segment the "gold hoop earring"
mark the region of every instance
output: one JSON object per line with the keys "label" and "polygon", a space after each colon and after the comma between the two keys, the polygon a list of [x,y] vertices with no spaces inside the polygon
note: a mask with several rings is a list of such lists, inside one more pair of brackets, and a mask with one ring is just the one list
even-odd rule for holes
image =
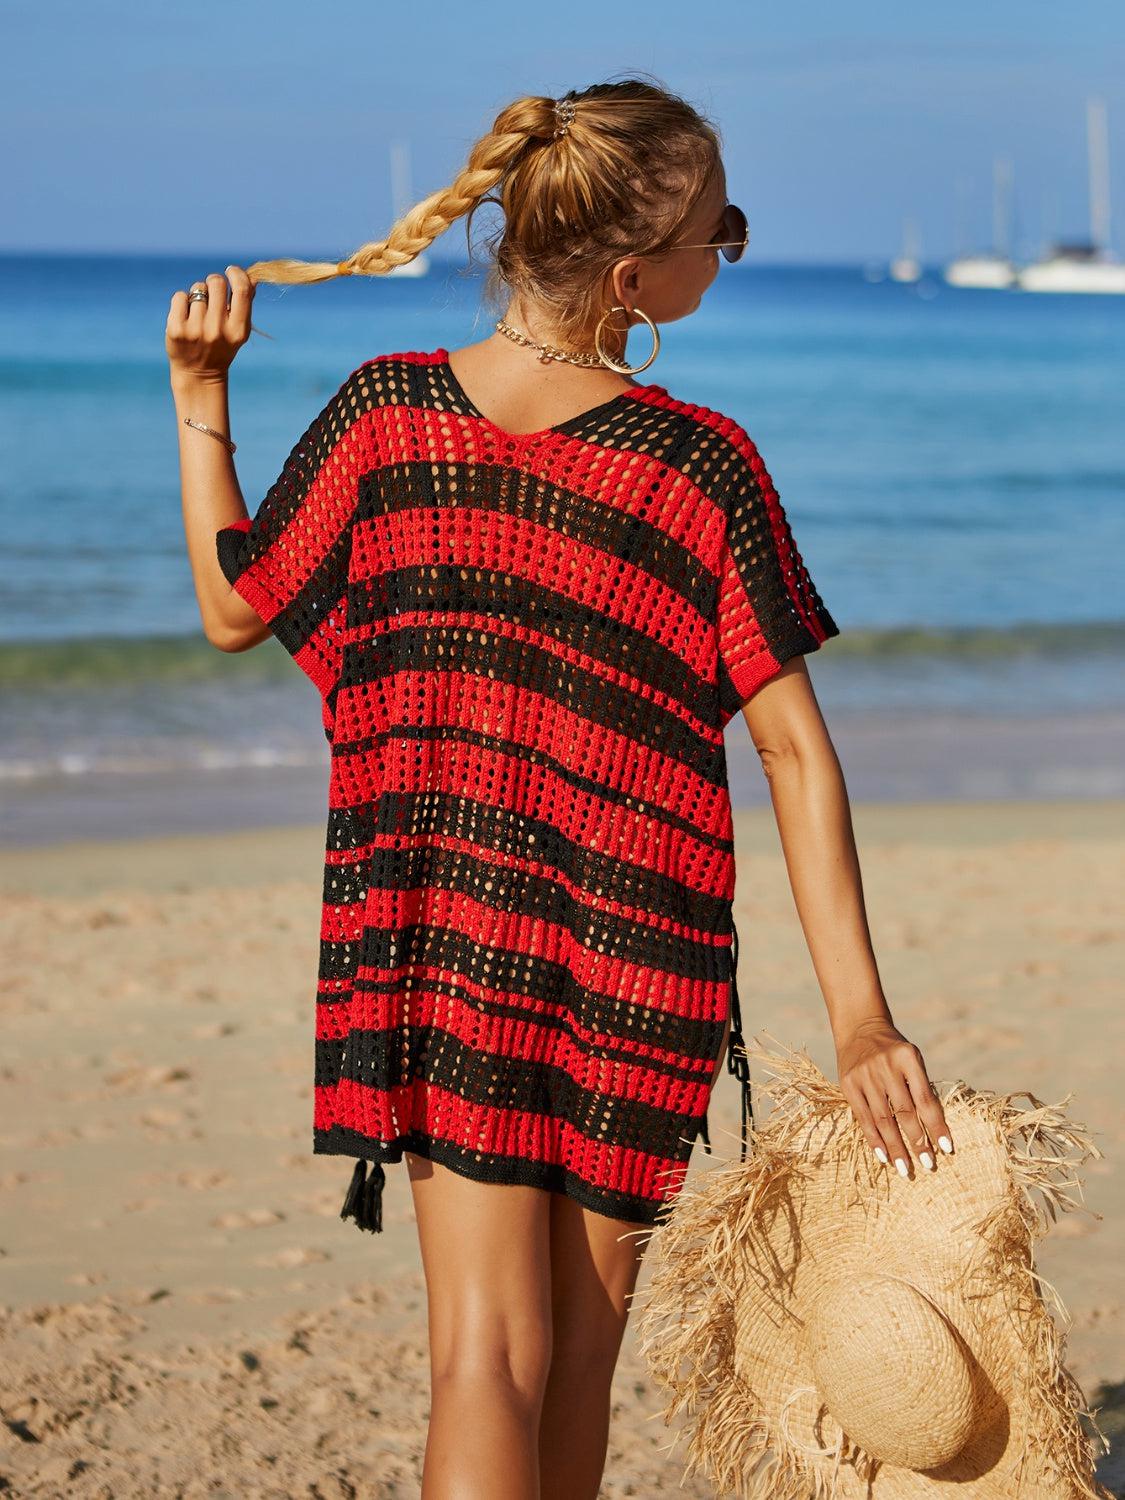
{"label": "gold hoop earring", "polygon": [[660,336],[657,326],[638,306],[633,309],[648,326],[653,336],[653,349],[646,361],[635,367],[630,367],[626,364],[619,364],[607,357],[601,346],[601,330],[606,318],[617,311],[629,312],[622,304],[608,309],[599,320],[594,336],[595,348],[602,363],[615,372],[628,375],[642,372],[652,364],[660,349]]}

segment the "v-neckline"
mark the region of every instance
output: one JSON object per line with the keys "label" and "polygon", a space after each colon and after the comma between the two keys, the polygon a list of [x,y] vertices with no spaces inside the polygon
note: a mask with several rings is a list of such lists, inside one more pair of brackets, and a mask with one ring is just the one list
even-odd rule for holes
{"label": "v-neckline", "polygon": [[447,349],[439,347],[434,353],[443,370],[447,383],[459,402],[467,408],[470,414],[506,441],[522,443],[533,439],[565,434],[571,429],[612,408],[624,400],[634,398],[639,392],[656,390],[663,391],[663,387],[650,383],[639,383],[627,386],[606,400],[591,407],[573,417],[547,427],[523,433],[515,433],[501,427],[479,410],[461,383],[452,367]]}

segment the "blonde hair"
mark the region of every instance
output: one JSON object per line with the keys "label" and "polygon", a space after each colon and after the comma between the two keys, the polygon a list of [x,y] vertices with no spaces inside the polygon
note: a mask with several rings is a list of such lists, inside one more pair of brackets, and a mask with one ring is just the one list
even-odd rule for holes
{"label": "blonde hair", "polygon": [[381,275],[411,260],[463,215],[468,239],[475,210],[486,200],[503,208],[503,227],[486,241],[491,261],[483,295],[495,307],[507,288],[547,308],[556,334],[576,342],[589,334],[606,307],[601,284],[612,265],[627,254],[657,256],[676,240],[722,161],[719,128],[684,99],[658,84],[631,77],[599,83],[563,96],[574,101],[573,121],[562,134],[554,97],[535,95],[522,96],[501,109],[488,133],[474,143],[465,166],[450,185],[426,197],[394,223],[384,239],[369,241],[339,263],[282,259],[256,262],[246,269],[253,283],[314,283],[345,275]]}

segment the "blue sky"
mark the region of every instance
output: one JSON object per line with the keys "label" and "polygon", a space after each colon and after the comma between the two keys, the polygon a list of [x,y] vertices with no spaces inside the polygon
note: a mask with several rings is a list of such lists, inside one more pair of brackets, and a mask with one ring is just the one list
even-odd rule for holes
{"label": "blue sky", "polygon": [[[524,92],[557,94],[624,70],[644,69],[701,107],[721,125],[730,197],[747,208],[759,261],[855,261],[896,252],[907,214],[920,224],[923,258],[939,260],[957,249],[960,222],[982,246],[991,239],[991,160],[1004,153],[1013,161],[1018,232],[1029,255],[1049,236],[1085,237],[1088,230],[1085,100],[1096,93],[1107,101],[1114,214],[1110,240],[1125,255],[1125,7],[1120,1],[948,0],[940,7],[802,0],[786,6],[745,3],[541,4],[318,5],[314,0],[198,0],[190,7],[84,0],[8,1],[3,10],[0,107],[6,141],[0,248],[202,252],[242,261],[265,255],[342,255],[390,227],[389,141],[411,141],[415,201],[448,182],[503,103]],[[465,230],[460,222],[434,247],[439,254],[461,255]]]}

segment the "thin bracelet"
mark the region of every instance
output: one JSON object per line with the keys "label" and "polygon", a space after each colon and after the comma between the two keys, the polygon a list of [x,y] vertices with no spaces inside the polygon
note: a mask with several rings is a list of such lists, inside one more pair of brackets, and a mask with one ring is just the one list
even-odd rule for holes
{"label": "thin bracelet", "polygon": [[232,454],[236,451],[236,444],[227,437],[205,424],[196,421],[185,415],[184,422],[188,425],[215,438],[226,446]]}

